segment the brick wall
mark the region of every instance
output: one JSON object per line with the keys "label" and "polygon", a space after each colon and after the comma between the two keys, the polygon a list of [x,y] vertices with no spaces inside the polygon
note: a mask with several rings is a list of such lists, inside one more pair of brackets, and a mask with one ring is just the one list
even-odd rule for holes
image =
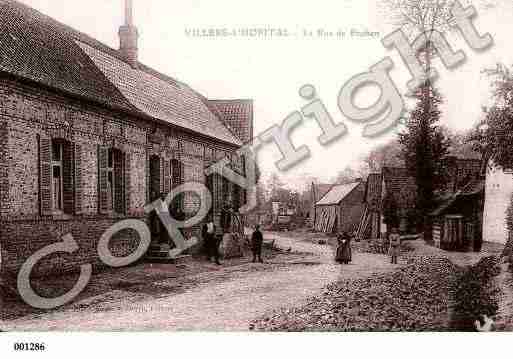
{"label": "brick wall", "polygon": [[[93,262],[97,264],[96,245],[102,233],[116,221],[126,218],[144,218],[143,207],[149,200],[148,186],[149,180],[148,159],[151,154],[157,154],[162,158],[180,157],[184,164],[184,179],[204,182],[204,153],[223,153],[235,151],[235,147],[160,125],[148,120],[137,119],[84,102],[79,101],[36,87],[5,78],[0,78],[0,156],[0,196],[2,200],[0,208],[2,262],[3,272],[15,273],[25,259],[44,246],[60,241],[63,234],[72,233],[81,249],[74,255],[57,255],[41,264],[38,273],[58,273],[76,268],[79,264]],[[49,217],[41,216],[39,180],[39,136],[62,137],[80,147],[81,176],[80,213],[67,216]],[[126,213],[120,216],[99,215],[98,192],[98,149],[99,145],[116,147],[131,155],[128,167],[129,179],[127,183],[128,207]],[[137,240],[131,236],[120,234],[118,244],[114,245],[116,251],[121,252],[136,248]],[[194,195],[186,195],[184,204],[185,210],[190,213],[194,212],[200,203]],[[159,143],[149,142],[150,134],[158,131],[164,135]]]}
{"label": "brick wall", "polygon": [[[11,279],[15,277],[17,272],[26,260],[32,255],[49,244],[61,242],[64,235],[71,234],[79,246],[79,250],[71,254],[60,253],[46,257],[38,263],[32,274],[36,276],[51,274],[55,275],[78,270],[81,264],[91,264],[96,268],[104,267],[97,255],[97,245],[103,233],[119,219],[95,217],[85,217],[66,220],[42,219],[38,220],[2,221],[0,231],[2,238],[2,277]],[[121,257],[126,256],[135,251],[139,243],[139,239],[136,233],[130,230],[118,232],[112,239],[109,246],[113,255]]]}
{"label": "brick wall", "polygon": [[8,131],[8,122],[0,119],[0,217],[6,215],[9,209],[8,199],[9,197],[8,166],[7,158],[8,152],[7,153]]}

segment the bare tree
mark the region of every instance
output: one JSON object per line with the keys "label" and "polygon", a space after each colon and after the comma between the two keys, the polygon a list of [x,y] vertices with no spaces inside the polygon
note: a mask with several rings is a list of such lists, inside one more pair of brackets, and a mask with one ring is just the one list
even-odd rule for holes
{"label": "bare tree", "polygon": [[372,150],[366,155],[362,159],[363,163],[368,169],[369,173],[380,173],[384,167],[404,167],[404,162],[401,156],[401,146],[396,138],[387,143],[376,147]]}
{"label": "bare tree", "polygon": [[456,0],[381,0],[382,10],[386,13],[393,24],[400,27],[405,33],[410,34],[414,38],[422,34],[427,34],[434,31],[444,32],[449,29],[452,18],[451,10]]}
{"label": "bare tree", "polygon": [[[405,34],[409,34],[411,42],[423,33],[427,38],[427,48],[429,49],[432,36],[435,31],[442,33],[446,33],[450,30],[453,23],[452,9],[457,0],[378,0],[379,11],[384,18],[388,18],[391,24],[400,28]],[[493,0],[465,1],[462,2],[464,6],[476,3],[484,11],[497,8],[500,4],[510,4],[510,0]],[[428,52],[433,56],[433,51]]]}
{"label": "bare tree", "polygon": [[337,184],[347,184],[352,183],[359,179],[363,179],[367,177],[368,173],[367,169],[360,166],[359,168],[355,169],[347,165],[343,170],[339,171],[335,177],[330,181]]}

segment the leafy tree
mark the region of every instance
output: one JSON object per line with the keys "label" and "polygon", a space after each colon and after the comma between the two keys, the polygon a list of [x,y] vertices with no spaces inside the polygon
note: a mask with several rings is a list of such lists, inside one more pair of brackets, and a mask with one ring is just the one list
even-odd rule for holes
{"label": "leafy tree", "polygon": [[402,146],[402,153],[407,170],[415,179],[417,187],[416,209],[424,219],[433,205],[435,191],[442,188],[446,178],[447,170],[444,165],[445,159],[449,153],[450,143],[441,129],[437,124],[441,114],[439,107],[443,99],[428,81],[419,90],[417,94],[417,105],[406,120],[405,131],[399,134],[399,141]]}
{"label": "leafy tree", "polygon": [[498,64],[495,69],[490,69],[483,71],[492,78],[493,96],[495,102],[491,107],[483,109],[485,113],[485,118],[483,122],[479,124],[474,134],[473,138],[476,144],[476,150],[482,151],[486,158],[493,157],[494,164],[503,168],[513,168],[513,152],[511,148],[513,144],[513,75],[510,69],[504,65]]}

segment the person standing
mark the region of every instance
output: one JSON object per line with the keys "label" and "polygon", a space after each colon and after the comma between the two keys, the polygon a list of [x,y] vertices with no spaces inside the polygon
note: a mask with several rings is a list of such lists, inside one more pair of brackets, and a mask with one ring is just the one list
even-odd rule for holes
{"label": "person standing", "polygon": [[254,264],[257,260],[257,256],[258,258],[259,263],[263,263],[262,256],[261,256],[263,241],[263,235],[261,231],[260,230],[260,225],[256,225],[255,230],[252,235],[251,244],[253,256],[253,262]]}
{"label": "person standing", "polygon": [[204,240],[208,258],[209,262],[214,258],[216,264],[221,265],[219,258],[218,239],[217,241],[216,230],[215,225],[211,219],[210,221],[204,224],[202,230],[202,236]]}
{"label": "person standing", "polygon": [[231,232],[232,217],[232,213],[230,205],[226,202],[221,211],[221,227],[223,234],[223,235]]}
{"label": "person standing", "polygon": [[397,228],[393,228],[389,237],[390,246],[389,250],[389,254],[391,257],[391,263],[394,264],[398,264],[397,260],[400,253],[400,249],[401,245],[400,236],[398,232]]}
{"label": "person standing", "polygon": [[350,241],[351,243],[351,238],[349,234],[347,232],[343,232],[343,233],[338,235],[337,238],[338,243],[335,260],[339,263],[347,264],[352,261],[352,253],[351,246]]}

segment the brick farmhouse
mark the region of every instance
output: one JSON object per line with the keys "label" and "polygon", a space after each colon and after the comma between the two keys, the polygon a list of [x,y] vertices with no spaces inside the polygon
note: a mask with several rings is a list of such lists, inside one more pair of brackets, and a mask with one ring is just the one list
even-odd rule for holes
{"label": "brick farmhouse", "polygon": [[[64,235],[71,233],[80,248],[75,252],[54,254],[41,261],[35,270],[37,274],[59,273],[78,269],[80,264],[91,263],[100,266],[95,247],[103,232],[117,221],[130,218],[148,220],[143,208],[152,200],[187,181],[204,182],[213,193],[213,214],[217,221],[222,204],[229,201],[237,208],[245,199],[245,191],[216,175],[212,179],[205,176],[205,168],[218,159],[230,157],[232,166],[239,172],[243,171],[244,158],[235,152],[253,137],[253,105],[251,100],[209,100],[181,82],[162,74],[138,61],[137,46],[138,37],[137,28],[133,25],[131,2],[126,2],[126,23],[119,29],[120,50],[113,49],[16,1],[0,0],[0,222],[2,270],[4,276],[15,274],[27,258],[45,246],[61,241]],[[112,252],[120,256],[130,254],[138,245],[138,237],[128,231],[119,233],[111,242]],[[176,210],[192,216],[199,206],[197,196],[187,193],[174,204]],[[185,234],[190,237],[197,227]]]}

